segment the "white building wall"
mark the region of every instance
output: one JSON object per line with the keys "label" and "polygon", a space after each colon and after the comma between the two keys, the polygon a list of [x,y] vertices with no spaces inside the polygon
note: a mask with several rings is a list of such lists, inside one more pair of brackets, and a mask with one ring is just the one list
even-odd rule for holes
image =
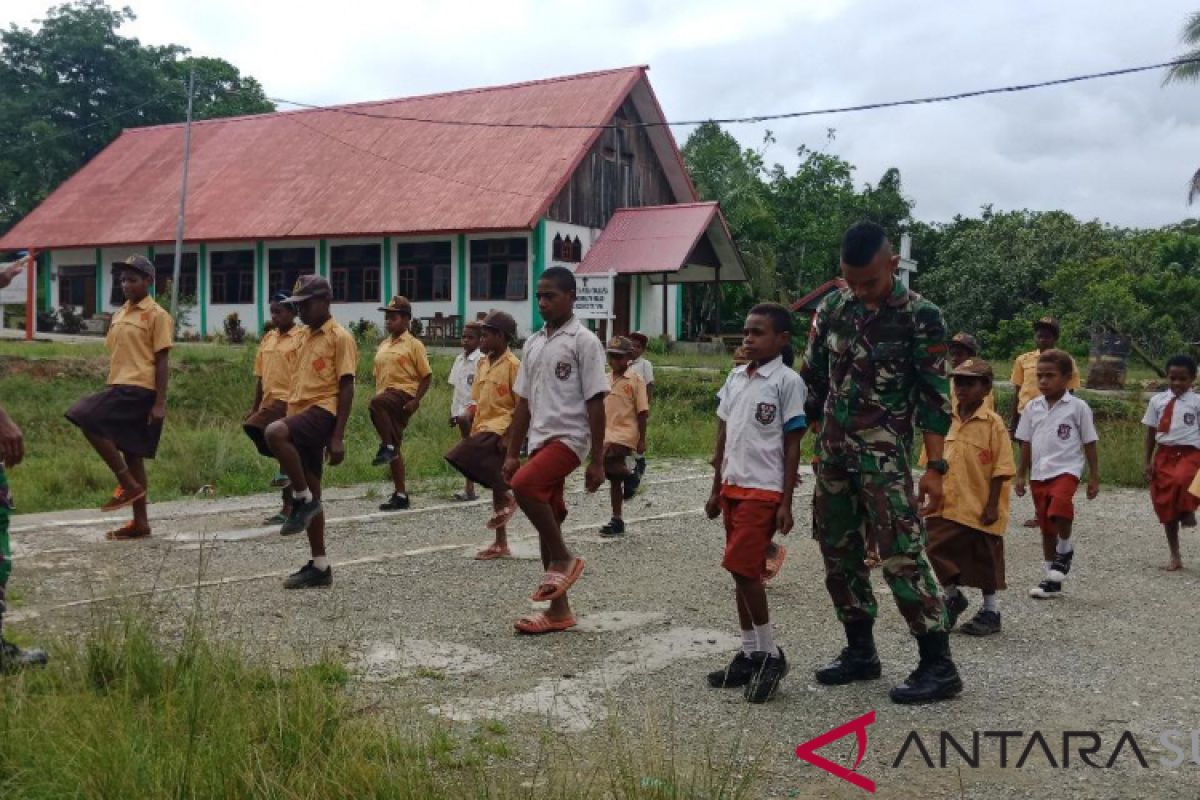
{"label": "white building wall", "polygon": [[[635,277],[630,299],[631,307],[630,314],[631,326],[652,338],[661,337],[663,333],[662,310],[663,287],[659,285],[651,285],[648,278],[644,276],[639,280]],[[666,289],[667,293],[667,333],[673,341],[677,335],[678,303],[678,294],[683,288],[678,285],[668,285]],[[641,307],[640,324],[637,312],[637,295],[641,292]]]}

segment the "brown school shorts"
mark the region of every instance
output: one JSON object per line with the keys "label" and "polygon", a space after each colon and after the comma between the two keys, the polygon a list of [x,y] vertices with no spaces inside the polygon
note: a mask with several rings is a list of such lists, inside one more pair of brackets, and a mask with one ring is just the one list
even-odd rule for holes
{"label": "brown school shorts", "polygon": [[66,412],[65,417],[83,431],[93,433],[112,441],[120,452],[126,455],[151,459],[155,458],[162,432],[162,424],[153,425],[148,421],[157,395],[154,391],[141,387],[125,385],[114,385],[97,394],[85,397],[78,401]]}
{"label": "brown school shorts", "polygon": [[372,397],[369,406],[370,417],[382,441],[387,444],[399,447],[411,415],[404,408],[405,404],[413,399],[411,395],[396,389],[388,389]]}
{"label": "brown school shorts", "polygon": [[610,480],[619,480],[629,476],[631,472],[626,459],[634,453],[634,449],[625,445],[607,442],[604,445],[604,467],[606,477]]}
{"label": "brown school shorts", "polygon": [[265,439],[265,429],[272,423],[286,417],[287,405],[285,401],[275,401],[262,404],[259,409],[246,417],[243,423],[243,430],[255,445],[260,454],[270,458],[275,457]]}
{"label": "brown school shorts", "polygon": [[296,415],[285,417],[282,422],[287,426],[291,440],[299,452],[305,471],[319,478],[323,475],[324,453],[329,444],[335,427],[336,417],[324,409],[317,406],[313,406]]}
{"label": "brown school shorts", "polygon": [[988,594],[1007,588],[1005,574],[1004,540],[1002,536],[985,532],[957,522],[938,517],[926,518],[927,536],[926,554],[940,582],[944,585],[950,582],[963,586],[977,588]]}
{"label": "brown school shorts", "polygon": [[445,455],[445,459],[466,478],[487,488],[504,490],[508,488],[502,476],[502,469],[507,449],[500,435],[490,432],[482,432],[461,440]]}

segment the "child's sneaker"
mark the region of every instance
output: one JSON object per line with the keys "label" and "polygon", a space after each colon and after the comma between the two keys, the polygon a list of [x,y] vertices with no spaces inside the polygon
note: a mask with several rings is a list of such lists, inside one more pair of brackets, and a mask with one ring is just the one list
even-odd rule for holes
{"label": "child's sneaker", "polygon": [[600,532],[601,536],[607,538],[613,538],[624,535],[625,531],[625,523],[621,518],[612,517],[609,522],[601,527]]}
{"label": "child's sneaker", "polygon": [[323,509],[321,503],[315,497],[306,502],[295,501],[291,513],[281,527],[280,534],[284,536],[294,535],[306,531],[309,525],[316,516],[321,513]]}
{"label": "child's sneaker", "polygon": [[983,609],[978,612],[975,617],[966,623],[959,629],[961,633],[973,636],[986,636],[1001,632],[1001,617],[999,612]]}
{"label": "child's sneaker", "polygon": [[315,567],[314,563],[311,559],[298,571],[288,576],[284,583],[284,589],[294,589],[320,587],[327,587],[332,585],[332,570],[331,566],[321,570]]}
{"label": "child's sneaker", "polygon": [[270,488],[286,488],[290,486],[290,480],[285,472],[279,471],[275,475],[270,482]]}
{"label": "child's sneaker", "polygon": [[1030,596],[1039,599],[1049,599],[1060,595],[1062,590],[1062,583],[1047,578],[1036,587],[1030,591]]}
{"label": "child's sneaker", "polygon": [[390,463],[396,460],[399,456],[397,448],[391,445],[381,444],[372,462],[372,466],[379,466]]}
{"label": "child's sneaker", "polygon": [[724,668],[710,672],[707,676],[708,686],[715,688],[740,688],[746,686],[755,674],[756,669],[755,662],[744,651],[739,650],[729,664]]}
{"label": "child's sneaker", "polygon": [[397,511],[409,509],[411,504],[409,497],[405,494],[394,492],[389,499],[389,500],[379,505],[379,511]]}
{"label": "child's sneaker", "polygon": [[750,656],[754,672],[749,682],[745,685],[744,696],[747,701],[753,703],[764,703],[773,698],[777,691],[779,684],[788,672],[788,665],[782,649],[779,648],[779,656],[769,656],[764,652],[757,652]]}
{"label": "child's sneaker", "polygon": [[1074,553],[1073,549],[1071,552],[1057,554],[1049,569],[1047,576],[1050,580],[1060,584],[1064,581],[1071,568]]}

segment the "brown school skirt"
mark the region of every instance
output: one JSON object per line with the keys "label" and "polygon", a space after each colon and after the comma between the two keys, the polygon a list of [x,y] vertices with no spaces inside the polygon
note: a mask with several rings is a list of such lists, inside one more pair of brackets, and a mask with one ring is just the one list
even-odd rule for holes
{"label": "brown school skirt", "polygon": [[404,408],[405,404],[414,398],[410,395],[397,389],[388,389],[374,396],[369,403],[369,411],[371,419],[383,443],[399,447],[402,441],[404,432],[411,416]]}
{"label": "brown school skirt", "polygon": [[162,432],[162,424],[153,425],[149,423],[150,412],[155,403],[156,393],[146,388],[126,385],[114,385],[97,394],[85,397],[78,401],[66,412],[65,417],[83,431],[96,434],[113,442],[119,451],[126,455],[151,459],[155,458]]}
{"label": "brown school skirt", "polygon": [[303,468],[307,472],[319,478],[323,475],[324,453],[330,442],[336,421],[335,415],[317,406],[313,406],[298,414],[286,417],[282,420],[288,429],[291,441],[299,452]]}
{"label": "brown school skirt", "polygon": [[634,452],[633,448],[621,444],[611,443],[604,444],[604,465],[606,477],[610,480],[618,480],[628,477],[631,473],[626,460]]}
{"label": "brown school skirt", "polygon": [[504,490],[508,488],[502,474],[502,468],[507,450],[503,443],[502,437],[493,432],[483,432],[461,440],[445,455],[445,459],[466,478],[487,488]]}
{"label": "brown school skirt", "polygon": [[275,458],[265,439],[265,429],[272,423],[286,417],[287,405],[285,401],[278,400],[270,403],[261,405],[259,409],[246,417],[243,424],[243,430],[255,445],[260,454],[270,458]]}
{"label": "brown school skirt", "polygon": [[1007,588],[1005,578],[1004,541],[1002,536],[987,533],[956,522],[939,517],[926,519],[927,535],[926,553],[941,584],[953,582],[963,586],[978,588],[988,593]]}

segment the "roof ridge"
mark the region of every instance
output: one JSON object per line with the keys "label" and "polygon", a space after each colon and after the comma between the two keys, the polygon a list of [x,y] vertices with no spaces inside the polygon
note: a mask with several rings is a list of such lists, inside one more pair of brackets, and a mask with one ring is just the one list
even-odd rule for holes
{"label": "roof ridge", "polygon": [[[484,93],[586,79],[623,73],[643,73],[651,69],[647,64],[630,66],[503,84],[468,88],[391,98],[325,105],[315,108],[304,108],[199,120],[193,120],[193,125],[204,125],[252,119],[260,120],[288,115],[389,105],[404,102]],[[128,128],[123,129],[121,133],[132,133],[186,126],[186,121]]]}
{"label": "roof ridge", "polygon": [[624,207],[616,209],[614,213],[642,211],[656,211],[670,209],[675,209],[705,207],[714,207],[719,205],[718,201],[695,201],[683,203],[672,203],[649,206]]}

